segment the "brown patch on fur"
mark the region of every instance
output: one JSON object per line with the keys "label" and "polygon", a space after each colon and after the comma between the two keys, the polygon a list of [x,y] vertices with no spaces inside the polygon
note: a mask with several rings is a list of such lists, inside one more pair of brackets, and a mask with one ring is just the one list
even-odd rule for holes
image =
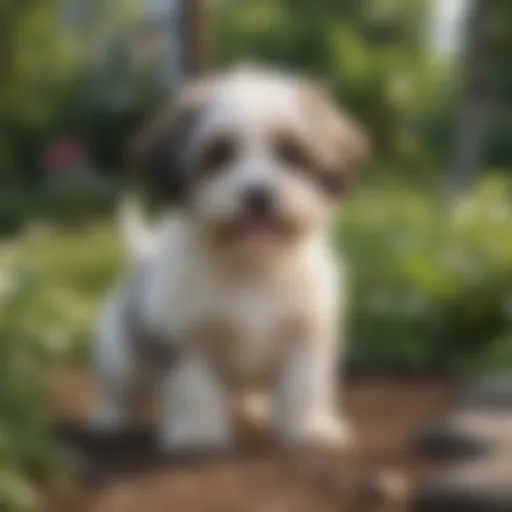
{"label": "brown patch on fur", "polygon": [[314,146],[303,137],[286,127],[276,128],[272,134],[274,146],[274,150],[277,156],[285,163],[297,168],[306,169],[314,169],[318,164]]}
{"label": "brown patch on fur", "polygon": [[282,350],[287,350],[290,346],[300,342],[303,340],[308,340],[312,338],[313,328],[313,322],[306,316],[298,313],[283,320],[281,327],[279,331],[278,340],[279,345],[283,347]]}
{"label": "brown patch on fur", "polygon": [[212,176],[225,166],[237,156],[238,146],[238,142],[234,134],[227,133],[217,133],[210,141],[207,141],[200,153],[197,165],[198,171],[201,176]]}
{"label": "brown patch on fur", "polygon": [[323,159],[321,170],[323,177],[335,187],[338,182],[342,190],[352,183],[358,171],[368,159],[370,154],[370,143],[368,138],[355,120],[346,112],[338,108],[334,99],[322,86],[309,81],[303,81],[299,89],[302,103],[316,135],[315,142],[318,153]]}

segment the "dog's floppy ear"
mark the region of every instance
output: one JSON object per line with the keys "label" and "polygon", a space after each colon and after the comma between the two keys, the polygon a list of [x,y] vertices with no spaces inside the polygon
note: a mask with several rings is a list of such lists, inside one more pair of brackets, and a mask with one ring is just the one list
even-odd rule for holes
{"label": "dog's floppy ear", "polygon": [[138,136],[133,139],[129,151],[132,167],[136,168],[163,199],[172,203],[179,204],[186,197],[191,177],[186,168],[185,155],[185,149],[190,136],[204,108],[209,96],[209,89],[206,83],[202,81],[185,86],[172,105],[163,109],[158,116],[147,125]]}
{"label": "dog's floppy ear", "polygon": [[316,138],[315,144],[323,163],[321,167],[321,179],[328,191],[335,194],[343,193],[352,187],[358,176],[360,170],[368,160],[370,155],[370,142],[367,136],[357,122],[347,113],[341,110],[327,90],[317,83],[305,80],[301,85],[302,101]]}

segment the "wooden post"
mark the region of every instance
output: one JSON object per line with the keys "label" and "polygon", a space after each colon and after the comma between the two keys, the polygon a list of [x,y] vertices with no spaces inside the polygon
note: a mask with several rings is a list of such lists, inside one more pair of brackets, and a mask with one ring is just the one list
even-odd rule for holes
{"label": "wooden post", "polygon": [[180,0],[181,22],[181,61],[182,75],[185,79],[197,76],[205,72],[208,68],[210,62],[211,50],[211,41],[209,29],[207,7],[205,0]]}

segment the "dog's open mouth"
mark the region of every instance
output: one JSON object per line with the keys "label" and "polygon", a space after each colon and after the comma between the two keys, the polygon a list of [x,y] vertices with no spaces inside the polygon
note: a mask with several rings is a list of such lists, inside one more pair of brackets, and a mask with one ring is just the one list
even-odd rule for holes
{"label": "dog's open mouth", "polygon": [[283,229],[279,222],[273,219],[265,218],[248,218],[241,221],[239,231],[239,237],[245,241],[256,243],[274,243],[283,236]]}
{"label": "dog's open mouth", "polygon": [[256,247],[272,246],[289,237],[292,233],[292,228],[286,221],[277,217],[249,216],[245,216],[230,222],[227,222],[219,227],[218,235],[224,241],[234,243],[241,243]]}

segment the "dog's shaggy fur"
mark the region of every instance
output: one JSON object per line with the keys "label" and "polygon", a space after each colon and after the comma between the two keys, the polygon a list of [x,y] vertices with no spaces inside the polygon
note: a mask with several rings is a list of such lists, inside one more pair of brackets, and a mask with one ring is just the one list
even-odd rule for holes
{"label": "dog's shaggy fur", "polygon": [[162,404],[163,420],[160,432],[163,447],[170,450],[229,447],[235,439],[233,401],[244,396],[250,413],[264,414],[278,441],[290,445],[312,442],[340,443],[346,438],[346,427],[334,409],[334,391],[344,293],[340,293],[344,280],[329,248],[327,232],[335,198],[353,182],[354,171],[366,151],[365,139],[346,114],[342,114],[323,90],[304,79],[269,71],[241,69],[190,85],[183,91],[175,107],[146,129],[135,145],[138,162],[166,199],[170,208],[159,225],[147,230],[133,214],[124,225],[133,261],[131,274],[109,298],[99,328],[95,354],[95,364],[100,388],[100,402],[94,422],[102,428],[117,427],[135,418],[142,389],[152,389]]}

